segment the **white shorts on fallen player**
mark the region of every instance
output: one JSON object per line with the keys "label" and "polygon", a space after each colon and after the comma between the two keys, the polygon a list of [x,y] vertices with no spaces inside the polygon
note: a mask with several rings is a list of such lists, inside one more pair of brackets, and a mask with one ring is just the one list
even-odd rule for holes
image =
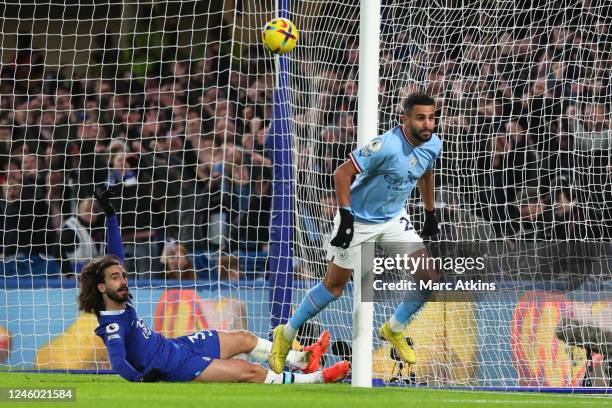
{"label": "white shorts on fallen player", "polygon": [[[327,260],[342,268],[349,269],[354,269],[355,262],[361,255],[361,244],[365,242],[376,242],[380,243],[384,250],[389,253],[411,254],[424,248],[422,239],[415,230],[406,211],[405,210],[394,218],[385,223],[379,224],[364,223],[355,221],[354,226],[354,234],[349,248],[345,249],[333,246],[328,243],[327,254]],[[334,222],[334,228],[332,232],[331,237],[335,236],[339,227],[340,219],[339,213],[335,215]],[[388,242],[388,247],[384,244]]]}

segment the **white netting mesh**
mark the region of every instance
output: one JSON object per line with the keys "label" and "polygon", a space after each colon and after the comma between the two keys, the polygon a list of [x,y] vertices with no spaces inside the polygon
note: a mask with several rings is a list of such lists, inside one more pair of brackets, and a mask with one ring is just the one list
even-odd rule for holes
{"label": "white netting mesh", "polygon": [[[104,368],[105,361],[87,318],[76,314],[74,273],[88,258],[104,250],[103,215],[90,198],[94,185],[114,185],[130,273],[140,315],[168,335],[177,335],[203,327],[235,328],[246,327],[267,338],[271,303],[263,281],[269,277],[269,227],[272,204],[272,152],[265,144],[272,117],[275,61],[259,42],[261,27],[274,16],[272,1],[246,1],[83,3],[65,5],[7,2],[3,6],[0,94],[0,151],[3,191],[1,206],[4,290],[0,290],[0,325],[12,334],[11,354],[3,363],[12,368]],[[387,1],[381,6],[380,101],[379,132],[398,124],[403,98],[414,90],[425,90],[435,96],[444,151],[436,167],[437,201],[445,245],[430,245],[432,252],[460,255],[451,243],[473,242],[491,261],[490,273],[503,280],[553,280],[574,291],[564,294],[516,292],[514,298],[486,299],[477,302],[431,303],[409,329],[419,353],[418,380],[435,384],[526,385],[564,385],[580,383],[585,353],[556,340],[555,329],[562,316],[610,327],[610,302],[599,300],[577,306],[592,285],[610,282],[611,179],[610,131],[610,11],[605,2],[569,0],[511,1]],[[356,145],[359,29],[359,2],[307,0],[293,3],[290,18],[301,32],[298,46],[289,56],[288,82],[291,96],[296,219],[293,306],[297,305],[308,287],[326,273],[325,250],[336,208],[332,174]],[[332,304],[316,321],[332,331],[333,339],[350,342],[352,327],[350,295]],[[387,348],[375,340],[375,376],[387,379],[393,374]],[[380,304],[375,307],[375,329],[393,312],[394,305]],[[417,193],[408,205],[419,230],[421,209]]]}
{"label": "white netting mesh", "polygon": [[[578,3],[546,1],[529,7],[512,3],[388,1],[382,3],[381,26],[379,133],[399,124],[402,100],[411,92],[424,90],[435,96],[444,151],[436,172],[437,188],[436,199],[443,228],[440,245],[427,245],[434,255],[488,257],[487,275],[501,282],[564,282],[570,299],[579,300],[591,295],[584,282],[610,282],[610,184],[609,39],[607,31],[608,10],[597,4],[582,8]],[[420,362],[416,368],[417,379],[432,384],[529,385],[579,385],[583,369],[583,353],[566,347],[554,337],[558,317],[571,313],[571,301],[542,294],[539,303],[515,302],[529,289],[517,287],[514,300],[502,297],[479,297],[476,302],[437,302],[429,305],[407,331],[416,344]],[[314,34],[304,30],[303,47],[292,54],[295,83],[295,123],[298,176],[299,262],[297,272],[315,282],[325,271],[324,250],[335,212],[331,174],[356,145],[356,110],[358,57],[358,6],[352,3],[310,2],[311,7],[294,18],[301,28],[318,19]],[[344,296],[319,318],[322,324],[336,329],[336,338],[350,342],[352,336],[351,299]],[[393,370],[388,348],[375,340],[374,377],[391,378]],[[381,303],[375,306],[375,329],[393,313],[396,304]],[[602,308],[599,323],[609,322],[610,302],[589,304]],[[409,207],[418,226],[421,210],[417,192]],[[527,330],[523,315],[539,323]],[[546,307],[551,300],[563,302],[548,311]],[[317,46],[315,55],[309,55],[311,41]],[[562,348],[551,352],[544,343]],[[529,344],[535,336],[539,338],[535,347]]]}

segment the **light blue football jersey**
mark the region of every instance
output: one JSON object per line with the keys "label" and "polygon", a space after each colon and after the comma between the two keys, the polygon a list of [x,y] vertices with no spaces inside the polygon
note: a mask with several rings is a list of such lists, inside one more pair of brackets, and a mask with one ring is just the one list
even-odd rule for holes
{"label": "light blue football jersey", "polygon": [[442,150],[442,142],[435,132],[428,141],[417,147],[413,146],[404,135],[402,127],[398,126],[371,140],[367,145],[352,152],[349,156],[359,173],[351,186],[351,207],[357,221],[369,223],[383,223],[395,217],[402,211],[418,180],[427,169],[432,169]]}

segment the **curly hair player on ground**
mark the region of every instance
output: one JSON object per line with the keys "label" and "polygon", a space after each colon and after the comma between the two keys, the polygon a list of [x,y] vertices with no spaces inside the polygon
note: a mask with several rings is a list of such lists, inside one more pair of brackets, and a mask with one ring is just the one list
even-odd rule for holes
{"label": "curly hair player on ground", "polygon": [[100,323],[95,332],[105,343],[112,367],[121,377],[133,382],[173,381],[178,382],[192,381],[205,382],[245,382],[274,384],[307,383],[325,383],[339,381],[348,375],[350,364],[345,361],[339,362],[331,367],[319,370],[321,356],[325,353],[329,343],[329,334],[325,331],[318,340],[302,352],[293,351],[288,354],[287,363],[303,373],[284,372],[276,373],[259,365],[233,357],[244,354],[256,361],[266,361],[271,351],[272,343],[247,331],[229,331],[205,330],[176,338],[168,339],[150,329],[138,315],[131,302],[126,272],[123,263],[123,251],[117,219],[108,192],[95,194],[107,216],[108,249],[111,254],[94,259],[85,266],[79,277],[79,290],[78,301],[79,309],[96,315]]}

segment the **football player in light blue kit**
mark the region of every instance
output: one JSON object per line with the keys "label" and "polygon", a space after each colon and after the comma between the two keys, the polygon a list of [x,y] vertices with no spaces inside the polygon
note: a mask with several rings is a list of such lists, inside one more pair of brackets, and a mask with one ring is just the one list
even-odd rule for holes
{"label": "football player in light blue kit", "polygon": [[[426,259],[429,255],[420,237],[415,231],[404,207],[415,186],[419,188],[425,208],[426,219],[421,234],[426,235],[438,234],[438,222],[435,215],[433,166],[442,151],[442,141],[433,132],[435,125],[435,101],[427,94],[417,93],[408,96],[404,104],[402,124],[375,138],[366,145],[352,152],[348,160],[337,169],[334,175],[335,187],[339,209],[328,251],[328,268],[322,282],[311,288],[287,324],[277,326],[273,332],[273,345],[269,360],[270,368],[277,373],[282,371],[293,340],[302,324],[317,314],[341,295],[360,256],[361,242],[386,242],[395,249],[411,256]],[[408,344],[403,333],[412,316],[421,308],[431,295],[429,290],[407,291],[404,301],[400,303],[392,317],[379,330],[380,336],[394,345],[403,361],[409,364],[416,363],[416,353]],[[421,268],[414,273],[415,280],[436,282],[438,278],[437,272],[429,267],[428,262],[423,262]]]}

